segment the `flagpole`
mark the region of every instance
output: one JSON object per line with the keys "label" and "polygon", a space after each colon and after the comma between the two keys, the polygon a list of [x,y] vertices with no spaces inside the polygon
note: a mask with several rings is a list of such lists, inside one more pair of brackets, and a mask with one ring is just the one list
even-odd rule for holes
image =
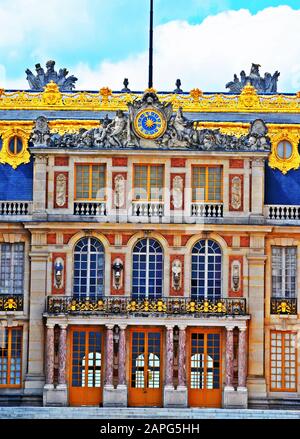
{"label": "flagpole", "polygon": [[149,73],[148,84],[148,88],[152,88],[153,86],[153,0],[150,0],[150,20],[149,39]]}

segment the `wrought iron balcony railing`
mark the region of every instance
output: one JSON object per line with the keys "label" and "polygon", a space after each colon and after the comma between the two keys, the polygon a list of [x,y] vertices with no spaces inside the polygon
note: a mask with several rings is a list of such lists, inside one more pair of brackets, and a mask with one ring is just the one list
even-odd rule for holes
{"label": "wrought iron balcony railing", "polygon": [[15,311],[23,311],[24,300],[22,295],[4,295],[0,294],[0,311],[6,311],[10,312]]}
{"label": "wrought iron balcony railing", "polygon": [[271,308],[270,312],[271,314],[282,315],[297,315],[297,299],[295,298],[271,298]]}
{"label": "wrought iron balcony railing", "polygon": [[75,314],[86,313],[109,314],[159,314],[163,315],[168,314],[204,315],[225,316],[246,315],[246,298],[226,298],[211,300],[200,300],[196,301],[185,298],[166,298],[151,300],[136,300],[129,297],[112,296],[94,300],[88,299],[79,299],[72,297],[59,297],[49,296],[47,299],[47,313],[52,314]]}

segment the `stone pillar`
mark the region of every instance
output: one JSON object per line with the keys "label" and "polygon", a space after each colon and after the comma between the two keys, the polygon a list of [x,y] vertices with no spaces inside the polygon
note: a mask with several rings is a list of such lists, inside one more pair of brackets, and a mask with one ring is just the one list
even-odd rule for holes
{"label": "stone pillar", "polygon": [[[43,406],[68,406],[68,398],[66,380],[66,353],[67,349],[66,340],[66,332],[67,324],[59,324],[60,328],[59,338],[58,355],[59,363],[58,380],[58,384],[54,389],[54,385],[50,386],[47,383],[44,387],[43,396]],[[53,350],[53,361],[54,363],[54,332],[53,335],[53,344],[52,342]],[[48,360],[46,360],[47,369],[46,380],[48,379]],[[47,341],[48,339],[48,327],[47,329]],[[53,364],[52,365],[52,372],[53,370]],[[48,354],[48,347],[47,352]],[[53,377],[52,380],[53,383]]]}
{"label": "stone pillar", "polygon": [[233,327],[226,327],[226,350],[225,354],[226,362],[226,387],[232,389],[233,389],[233,376],[234,366],[233,362],[234,362],[233,341]]}
{"label": "stone pillar", "polygon": [[[31,261],[30,305],[29,318],[28,358],[31,360],[28,363],[24,386],[24,394],[39,398],[42,396],[45,383],[45,362],[46,358],[45,351],[45,327],[43,321],[43,314],[45,311],[45,305],[47,274],[47,268],[48,252],[38,251],[34,251],[29,254]],[[42,245],[45,238],[45,233],[43,232],[42,236],[37,237],[32,235],[32,241],[38,240]]]}
{"label": "stone pillar", "polygon": [[[240,326],[239,339],[238,356],[239,382],[239,386],[236,391],[233,386],[233,363],[234,359],[233,342],[233,327],[227,327],[226,336],[226,385],[224,389],[224,395],[223,404],[225,408],[241,408],[246,409],[248,405],[248,394],[246,386],[245,388],[246,370],[246,351],[245,347],[246,341],[246,326]],[[244,385],[240,388],[240,379],[243,377],[240,374],[240,368],[244,374],[244,380],[243,378]]]}
{"label": "stone pillar", "polygon": [[252,159],[251,165],[252,163],[252,180],[251,187],[251,215],[253,221],[257,216],[258,221],[263,220],[264,198],[264,159],[262,158]]}
{"label": "stone pillar", "polygon": [[174,387],[173,380],[173,373],[174,353],[173,332],[174,329],[172,325],[167,327],[166,336],[166,376],[165,385],[169,387]]}
{"label": "stone pillar", "polygon": [[33,219],[46,219],[46,204],[47,182],[47,162],[48,158],[44,155],[35,155],[34,168],[33,191]]}
{"label": "stone pillar", "polygon": [[106,331],[106,335],[105,364],[105,386],[108,387],[113,387],[113,329],[114,325],[106,325],[107,330]]}
{"label": "stone pillar", "polygon": [[118,383],[117,388],[114,388],[113,383],[113,364],[114,346],[113,329],[114,325],[106,325],[107,330],[106,333],[105,365],[105,383],[103,391],[103,407],[127,407],[127,396],[126,373],[126,324],[120,324],[119,327],[118,352]]}
{"label": "stone pillar", "polygon": [[181,326],[179,326],[179,341],[178,362],[178,387],[186,387],[186,328]]}
{"label": "stone pillar", "polygon": [[46,328],[46,381],[45,388],[49,389],[54,387],[54,325],[52,324],[48,324]]}
{"label": "stone pillar", "polygon": [[248,367],[247,386],[250,398],[261,399],[264,403],[267,393],[266,382],[264,372],[265,357],[264,332],[264,293],[265,271],[265,263],[266,257],[264,254],[264,237],[254,235],[250,237],[251,252],[248,256],[248,272],[249,279],[248,283],[249,287],[248,298],[248,311],[251,318],[249,322],[249,332]]}
{"label": "stone pillar", "polygon": [[66,387],[66,360],[67,342],[66,344],[67,338],[67,326],[65,325],[60,325],[59,344],[59,364],[58,379],[58,383],[59,387]]}
{"label": "stone pillar", "polygon": [[185,326],[181,326],[179,329],[179,341],[178,360],[179,364],[178,367],[179,381],[178,385],[176,389],[174,387],[173,375],[174,359],[174,329],[173,325],[169,325],[171,326],[167,326],[166,335],[166,370],[164,392],[164,407],[187,407],[187,389],[185,383]]}
{"label": "stone pillar", "polygon": [[126,386],[126,334],[125,330],[126,326],[124,325],[120,325],[119,342],[119,346],[118,377],[118,387],[121,386]]}
{"label": "stone pillar", "polygon": [[246,328],[240,328],[239,333],[238,357],[238,387],[241,388],[246,388],[247,366],[247,351]]}

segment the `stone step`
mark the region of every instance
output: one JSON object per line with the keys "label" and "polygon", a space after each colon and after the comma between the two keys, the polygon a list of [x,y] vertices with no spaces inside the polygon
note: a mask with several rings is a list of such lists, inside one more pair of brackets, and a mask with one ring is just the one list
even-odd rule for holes
{"label": "stone step", "polygon": [[88,407],[7,407],[0,407],[0,419],[95,419],[184,419],[300,419],[300,410],[262,410],[222,409],[201,409],[197,408],[181,409],[147,408],[110,408]]}

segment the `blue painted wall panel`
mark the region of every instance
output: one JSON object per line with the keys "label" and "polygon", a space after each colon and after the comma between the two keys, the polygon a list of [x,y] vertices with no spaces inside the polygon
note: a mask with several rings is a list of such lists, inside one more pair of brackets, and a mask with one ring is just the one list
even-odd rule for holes
{"label": "blue painted wall panel", "polygon": [[13,200],[25,200],[29,201],[33,199],[33,160],[31,162],[25,165],[20,165],[15,171],[10,165],[4,164],[6,165],[0,164],[0,201]]}
{"label": "blue painted wall panel", "polygon": [[271,169],[266,163],[265,174],[265,204],[281,204],[296,205],[300,205],[300,170],[290,170],[287,174],[283,175],[279,170]]}

